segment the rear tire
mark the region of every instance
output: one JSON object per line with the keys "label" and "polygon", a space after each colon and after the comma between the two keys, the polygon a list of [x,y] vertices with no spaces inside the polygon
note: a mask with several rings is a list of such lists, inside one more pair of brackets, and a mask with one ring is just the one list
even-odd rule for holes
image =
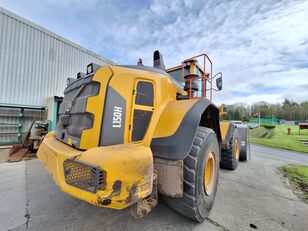
{"label": "rear tire", "polygon": [[171,198],[163,195],[163,197],[166,203],[172,208],[184,216],[196,221],[201,222],[208,216],[213,205],[217,189],[219,174],[219,147],[216,135],[212,129],[202,127],[198,127],[194,140],[193,145],[188,155],[184,160],[184,194],[182,198]]}
{"label": "rear tire", "polygon": [[240,154],[239,160],[244,162],[250,160],[251,158],[249,137],[249,130],[247,127],[247,132],[246,136],[241,137],[241,141]]}
{"label": "rear tire", "polygon": [[240,151],[240,156],[239,160],[241,161],[245,161],[244,162],[248,160],[249,146],[248,148],[249,143],[248,145],[247,143],[247,147],[243,148],[244,149]]}
{"label": "rear tire", "polygon": [[230,138],[228,147],[224,150],[222,150],[220,167],[231,170],[235,170],[237,168],[239,160],[240,152],[240,141],[238,133],[238,132],[235,128],[233,136]]}

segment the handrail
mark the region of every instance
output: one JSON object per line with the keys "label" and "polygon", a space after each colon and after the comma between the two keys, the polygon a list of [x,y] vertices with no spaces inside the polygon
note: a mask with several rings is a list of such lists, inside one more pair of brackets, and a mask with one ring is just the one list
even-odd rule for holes
{"label": "handrail", "polygon": [[[192,82],[195,80],[201,79],[202,81],[202,88],[201,93],[202,91],[201,97],[206,97],[206,91],[209,90],[210,92],[210,99],[212,102],[213,91],[212,78],[213,80],[212,70],[213,72],[212,66],[212,62],[208,55],[206,53],[202,53],[202,54],[194,56],[190,58],[184,60],[181,65],[182,69],[182,80],[185,82],[189,82],[189,84],[190,88],[187,90],[190,98],[198,98],[198,96],[196,97],[193,96],[192,93],[193,91],[191,87],[192,86]],[[185,65],[186,63],[192,61],[196,61],[194,60],[201,57],[203,57],[203,75],[195,78],[185,79],[184,72]],[[207,60],[210,64],[210,72],[208,77],[208,73],[206,72],[206,68]],[[206,82],[209,82],[210,86],[210,88],[208,89],[206,89],[207,85]]]}

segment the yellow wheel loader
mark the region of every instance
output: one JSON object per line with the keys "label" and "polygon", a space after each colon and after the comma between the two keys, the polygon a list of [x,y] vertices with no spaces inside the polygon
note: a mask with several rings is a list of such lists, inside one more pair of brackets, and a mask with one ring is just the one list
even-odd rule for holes
{"label": "yellow wheel loader", "polygon": [[[86,73],[78,73],[76,79],[68,78],[64,98],[59,110],[59,120],[56,131],[47,134],[36,154],[61,190],[77,198],[97,206],[116,209],[123,209],[132,205],[133,216],[142,217],[156,206],[159,192],[168,205],[183,215],[198,222],[202,222],[208,215],[213,205],[219,179],[219,166],[235,170],[240,156],[248,156],[248,133],[242,132],[232,123],[219,123],[219,109],[212,102],[212,90],[221,90],[223,78],[212,76],[212,63],[206,54],[185,60],[179,67],[166,69],[160,51],[154,51],[154,67],[143,66],[141,62],[134,66],[100,66],[92,63],[88,65]],[[200,58],[204,59],[203,66],[197,62]],[[215,78],[217,89],[212,86]]]}

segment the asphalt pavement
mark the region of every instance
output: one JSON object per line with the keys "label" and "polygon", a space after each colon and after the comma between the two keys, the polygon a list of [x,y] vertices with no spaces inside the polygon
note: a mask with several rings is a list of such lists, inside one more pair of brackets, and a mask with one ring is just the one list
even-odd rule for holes
{"label": "asphalt pavement", "polygon": [[308,165],[308,154],[301,153],[299,152],[295,152],[283,149],[275,148],[270,148],[265,146],[257,145],[252,145],[251,149],[255,156],[255,157],[260,158],[275,160],[281,163],[289,163],[300,164],[304,164]]}
{"label": "asphalt pavement", "polygon": [[60,191],[43,168],[38,160],[23,161],[18,163],[0,163],[0,230],[190,230],[297,230],[307,230],[308,224],[308,205],[297,198],[284,178],[277,169],[280,165],[291,163],[308,165],[308,155],[277,149],[254,145],[251,145],[251,160],[245,163],[240,163],[236,171],[221,170],[218,190],[213,209],[209,218],[200,224],[191,221],[178,214],[170,208],[161,200],[158,206],[152,212],[142,219],[136,219],[131,216],[129,208],[121,211],[99,208],[74,198]]}

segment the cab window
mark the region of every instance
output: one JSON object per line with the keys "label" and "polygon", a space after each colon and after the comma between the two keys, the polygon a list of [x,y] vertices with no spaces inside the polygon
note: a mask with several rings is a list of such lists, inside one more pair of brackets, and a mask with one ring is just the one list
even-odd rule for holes
{"label": "cab window", "polygon": [[153,85],[151,82],[139,81],[137,85],[136,91],[135,104],[147,106],[154,106],[153,103],[153,98],[154,94],[153,89]]}
{"label": "cab window", "polygon": [[136,85],[135,92],[134,90],[135,98],[133,112],[133,118],[132,141],[134,142],[143,140],[150,122],[153,113],[154,105],[154,92],[153,83],[145,81],[138,81]]}

